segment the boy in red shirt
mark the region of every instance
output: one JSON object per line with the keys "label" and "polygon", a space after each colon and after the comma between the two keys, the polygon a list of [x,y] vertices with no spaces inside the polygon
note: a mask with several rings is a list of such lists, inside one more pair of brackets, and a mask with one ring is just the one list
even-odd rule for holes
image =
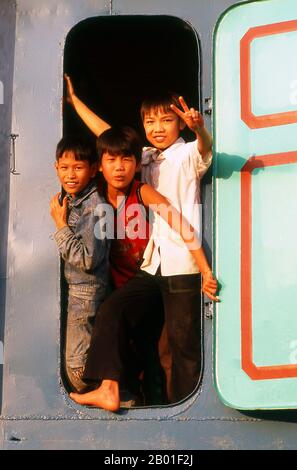
{"label": "boy in red shirt", "polygon": [[[157,273],[153,276],[141,270],[137,275],[122,287],[113,292],[109,298],[103,304],[98,313],[87,361],[84,377],[86,381],[102,381],[100,388],[85,394],[70,394],[71,398],[79,403],[94,405],[115,412],[119,407],[119,383],[123,373],[124,353],[127,336],[126,327],[135,327],[140,323],[145,313],[143,306],[151,300],[152,296],[162,294],[167,312],[166,321],[172,322],[170,304],[174,303],[179,293],[169,289],[163,276]],[[104,132],[98,139],[98,146],[100,169],[107,183],[105,194],[106,200],[115,208],[119,209],[124,200],[137,192],[137,202],[145,207],[150,207],[178,233],[190,252],[199,271],[202,275],[202,291],[214,301],[219,300],[215,295],[217,288],[217,282],[213,276],[200,243],[189,223],[173,208],[168,200],[147,184],[135,183],[134,178],[141,156],[141,145],[138,152],[135,143],[137,136],[131,129],[126,128],[118,130],[114,128]],[[143,231],[143,216],[140,209],[135,211],[132,223],[124,216],[124,233],[130,232],[132,226],[137,227],[136,234]],[[192,287],[182,294],[185,302],[200,288],[197,279],[193,277]],[[184,342],[181,337],[182,332],[178,330],[174,339],[174,343]],[[187,321],[187,311],[185,311],[184,319],[185,333],[192,321]],[[118,240],[119,245],[130,249],[125,242]],[[130,252],[132,257],[135,251],[133,247]],[[139,217],[139,222],[135,225],[135,218]],[[176,334],[173,327],[172,334]]]}
{"label": "boy in red shirt", "polygon": [[[169,231],[166,223],[156,214],[152,226],[152,233],[144,255],[144,261],[141,267],[143,278],[154,287],[156,279],[171,291],[176,293],[175,300],[162,293],[166,322],[160,354],[163,367],[167,374],[167,383],[171,385],[168,394],[170,400],[176,402],[187,396],[195,389],[201,374],[201,301],[200,290],[196,288],[200,280],[200,273],[191,255],[179,235]],[[201,237],[200,202],[200,181],[211,164],[212,154],[212,139],[204,124],[203,118],[195,108],[189,108],[183,99],[170,94],[156,97],[143,103],[141,109],[142,120],[147,140],[152,147],[143,147],[142,160],[142,180],[150,185],[164,196],[190,222],[197,234]],[[75,94],[70,79],[66,75],[68,96],[69,100],[80,117],[97,137],[111,126],[89,109]],[[197,137],[193,142],[185,142],[179,135],[186,125]]]}

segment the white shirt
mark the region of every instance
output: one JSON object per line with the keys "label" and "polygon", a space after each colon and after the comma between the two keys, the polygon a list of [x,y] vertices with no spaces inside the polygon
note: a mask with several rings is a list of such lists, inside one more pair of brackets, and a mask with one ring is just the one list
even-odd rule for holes
{"label": "white shirt", "polygon": [[[208,160],[204,162],[198,150],[197,141],[187,143],[180,137],[172,146],[160,153],[157,149],[149,148],[144,148],[142,158],[142,181],[148,183],[169,200],[172,205],[187,219],[194,228],[200,241],[202,236],[200,193],[200,180],[211,164],[212,156],[210,152]],[[144,253],[144,259],[141,269],[151,274],[155,274],[161,263],[161,274],[165,276],[197,273],[199,271],[181,236],[171,229],[166,222],[154,213],[154,219],[151,237]]]}

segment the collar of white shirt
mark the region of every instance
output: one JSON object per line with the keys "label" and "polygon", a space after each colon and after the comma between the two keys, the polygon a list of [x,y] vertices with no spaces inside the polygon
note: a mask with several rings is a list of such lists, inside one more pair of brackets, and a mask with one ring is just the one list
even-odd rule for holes
{"label": "collar of white shirt", "polygon": [[148,165],[152,162],[160,162],[165,159],[166,159],[168,153],[174,149],[174,147],[179,145],[185,143],[184,139],[180,137],[169,147],[162,152],[162,151],[153,147],[145,147],[143,148],[142,161],[142,165],[144,166]]}

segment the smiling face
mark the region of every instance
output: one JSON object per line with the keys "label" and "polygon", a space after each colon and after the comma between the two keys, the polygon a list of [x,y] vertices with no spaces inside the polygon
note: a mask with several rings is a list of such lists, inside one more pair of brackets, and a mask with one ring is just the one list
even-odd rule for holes
{"label": "smiling face", "polygon": [[184,123],[181,123],[180,118],[172,111],[167,111],[161,108],[156,109],[152,109],[144,114],[143,123],[147,139],[153,146],[160,150],[164,150],[169,147],[178,139],[180,135],[180,131],[184,128]]}
{"label": "smiling face", "polygon": [[60,182],[64,190],[73,197],[74,197],[79,193],[89,184],[90,180],[96,176],[98,169],[97,163],[91,164],[86,160],[75,160],[75,154],[71,151],[65,151],[56,163],[55,165]]}
{"label": "smiling face", "polygon": [[112,155],[107,152],[103,152],[102,158],[100,166],[100,170],[103,174],[104,177],[107,182],[108,186],[116,190],[121,191],[124,193],[128,188],[134,177],[137,169],[137,164],[136,159],[133,155],[129,156],[123,155]]}

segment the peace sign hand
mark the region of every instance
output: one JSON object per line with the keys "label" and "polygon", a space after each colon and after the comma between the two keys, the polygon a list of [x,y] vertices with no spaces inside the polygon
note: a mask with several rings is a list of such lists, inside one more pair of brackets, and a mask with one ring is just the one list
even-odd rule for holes
{"label": "peace sign hand", "polygon": [[184,121],[189,128],[190,129],[197,134],[204,126],[204,121],[203,117],[198,111],[193,108],[189,108],[182,96],[180,96],[179,99],[180,104],[183,109],[183,111],[173,104],[170,105],[171,109]]}

